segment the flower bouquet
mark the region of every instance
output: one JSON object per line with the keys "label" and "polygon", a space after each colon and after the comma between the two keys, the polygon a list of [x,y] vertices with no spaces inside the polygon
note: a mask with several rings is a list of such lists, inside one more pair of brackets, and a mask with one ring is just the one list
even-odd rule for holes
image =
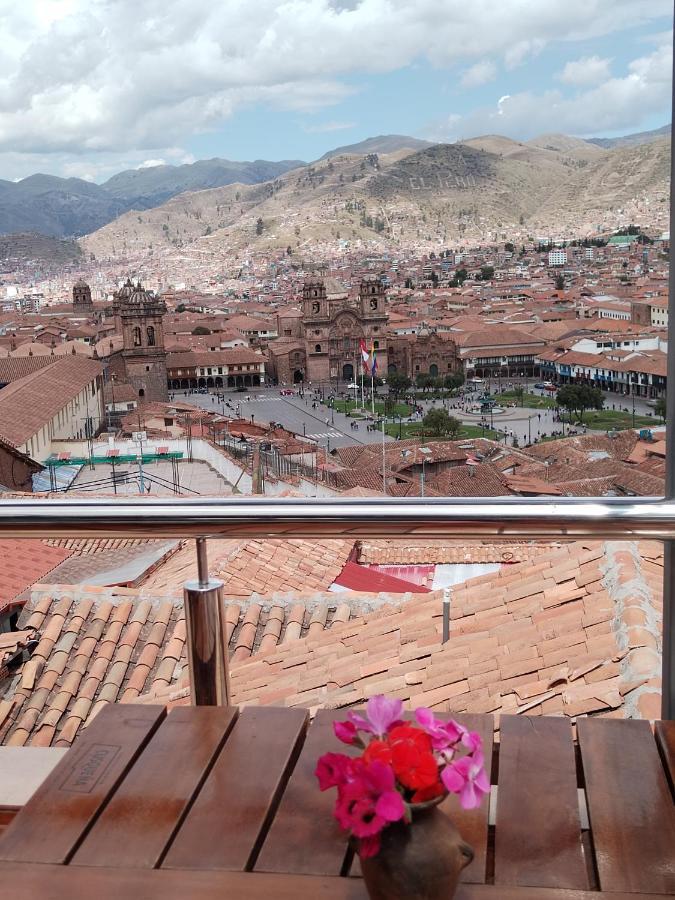
{"label": "flower bouquet", "polygon": [[[403,702],[380,695],[368,700],[365,716],[350,710],[347,720],[333,724],[338,740],[362,751],[358,756],[327,752],[318,761],[316,772],[320,789],[338,788],[334,814],[341,827],[349,832],[361,859],[364,873],[367,877],[365,861],[379,854],[384,844],[390,859],[384,862],[390,883],[380,894],[366,880],[372,897],[411,897],[419,894],[397,890],[393,882],[405,880],[401,872],[407,856],[418,867],[424,864],[419,858],[420,847],[415,848],[413,832],[423,817],[417,814],[434,809],[449,793],[457,794],[464,810],[477,807],[491,786],[484,770],[480,736],[452,720],[439,720],[430,709],[418,708],[414,714],[415,722],[403,721]],[[446,817],[434,818],[431,832],[427,815],[423,843],[436,854],[435,866],[438,870],[438,849],[433,839],[439,828],[445,833],[441,841],[441,866],[446,876],[454,874],[454,884],[449,892],[447,878],[439,896],[451,897],[461,868],[470,862],[473,854]],[[456,849],[454,861],[448,858],[447,849]]]}

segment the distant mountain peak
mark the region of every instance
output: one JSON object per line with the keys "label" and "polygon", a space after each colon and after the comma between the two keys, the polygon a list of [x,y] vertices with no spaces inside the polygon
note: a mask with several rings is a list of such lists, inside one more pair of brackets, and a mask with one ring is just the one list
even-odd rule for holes
{"label": "distant mountain peak", "polygon": [[319,160],[324,160],[341,155],[365,155],[371,153],[386,154],[405,149],[418,150],[433,146],[432,142],[408,136],[392,134],[394,135],[378,135],[353,144],[343,146],[327,152]]}
{"label": "distant mountain peak", "polygon": [[667,124],[657,129],[629,134],[613,138],[589,138],[586,142],[596,145],[605,149],[613,149],[623,147],[631,147],[651,143],[662,138],[670,136],[671,130],[671,125]]}

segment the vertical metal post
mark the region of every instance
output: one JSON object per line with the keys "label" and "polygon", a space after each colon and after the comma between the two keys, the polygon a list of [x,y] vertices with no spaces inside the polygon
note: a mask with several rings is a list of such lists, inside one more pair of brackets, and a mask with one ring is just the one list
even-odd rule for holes
{"label": "vertical metal post", "polygon": [[[675,498],[675,252],[673,248],[672,230],[675,219],[675,157],[671,154],[670,207],[669,272],[669,295],[668,308],[669,312],[667,370],[666,417],[666,439],[668,451],[666,455],[666,499]],[[665,541],[664,546],[663,641],[662,646],[662,719],[675,719],[675,551],[675,541]],[[675,114],[675,92],[671,86],[672,96],[672,114]],[[675,125],[671,116],[671,141],[675,130]]]}
{"label": "vertical metal post", "polygon": [[443,614],[442,619],[442,643],[446,643],[449,639],[450,615],[450,591],[449,587],[445,587],[443,593],[442,610]]}
{"label": "vertical metal post", "polygon": [[196,541],[198,573],[198,580],[186,582],[184,586],[184,601],[186,625],[186,639],[192,704],[197,705],[230,705],[229,667],[223,622],[223,582],[209,577],[207,558],[206,540],[199,537]]}

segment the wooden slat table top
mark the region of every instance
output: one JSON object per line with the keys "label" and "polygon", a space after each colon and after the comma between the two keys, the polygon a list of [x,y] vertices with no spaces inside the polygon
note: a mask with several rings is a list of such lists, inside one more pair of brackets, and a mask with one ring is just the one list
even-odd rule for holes
{"label": "wooden slat table top", "polygon": [[[97,900],[121,896],[214,898],[224,896],[247,898],[315,896],[332,900],[363,900],[367,894],[355,866],[344,835],[333,818],[334,791],[320,793],[313,771],[320,753],[347,749],[334,738],[331,722],[344,717],[344,711],[320,711],[310,725],[305,710],[273,708],[179,708],[166,713],[163,707],[119,705],[103,709],[0,838],[0,884],[11,884],[14,898],[48,896],[54,900],[96,892]],[[647,723],[588,718],[578,722],[581,765],[577,768],[571,726],[564,718],[502,716],[499,752],[491,763],[497,786],[496,825],[489,826],[487,800],[478,811],[462,812],[453,797],[443,804],[477,852],[474,864],[465,871],[457,900],[568,900],[657,898],[675,894],[675,809],[667,767],[672,766],[672,723],[659,723],[656,739]],[[492,716],[457,716],[483,735],[487,763],[492,759]],[[582,833],[578,797],[584,787],[592,835]],[[576,780],[582,769],[585,784]]]}
{"label": "wooden slat table top", "polygon": [[586,889],[589,882],[582,846],[575,760],[570,721],[563,717],[507,716],[500,721],[499,796],[497,808],[495,842],[495,884],[504,884]]}
{"label": "wooden slat table top", "polygon": [[[320,900],[369,900],[362,879],[259,873],[246,873],[210,870],[194,871],[160,869],[154,870],[0,863],[0,884],[11,886],[11,900],[35,900],[42,897],[51,900],[71,900],[75,897],[94,897],[98,900],[117,900],[121,897],[142,898],[146,900],[251,900],[298,900],[302,898],[316,898]],[[468,884],[460,884],[454,900],[574,900],[664,900],[661,894],[607,893],[585,891]]]}

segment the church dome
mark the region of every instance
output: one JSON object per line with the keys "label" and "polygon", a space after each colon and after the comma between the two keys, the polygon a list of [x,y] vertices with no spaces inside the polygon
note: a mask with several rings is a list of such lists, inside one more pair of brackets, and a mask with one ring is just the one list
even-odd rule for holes
{"label": "church dome", "polygon": [[123,298],[125,303],[128,305],[139,306],[154,302],[154,297],[152,293],[144,288],[139,281],[136,285],[131,287],[131,291],[127,296]]}
{"label": "church dome", "polygon": [[123,301],[128,300],[131,295],[134,291],[134,286],[130,279],[128,279],[123,286],[117,293],[118,298]]}

